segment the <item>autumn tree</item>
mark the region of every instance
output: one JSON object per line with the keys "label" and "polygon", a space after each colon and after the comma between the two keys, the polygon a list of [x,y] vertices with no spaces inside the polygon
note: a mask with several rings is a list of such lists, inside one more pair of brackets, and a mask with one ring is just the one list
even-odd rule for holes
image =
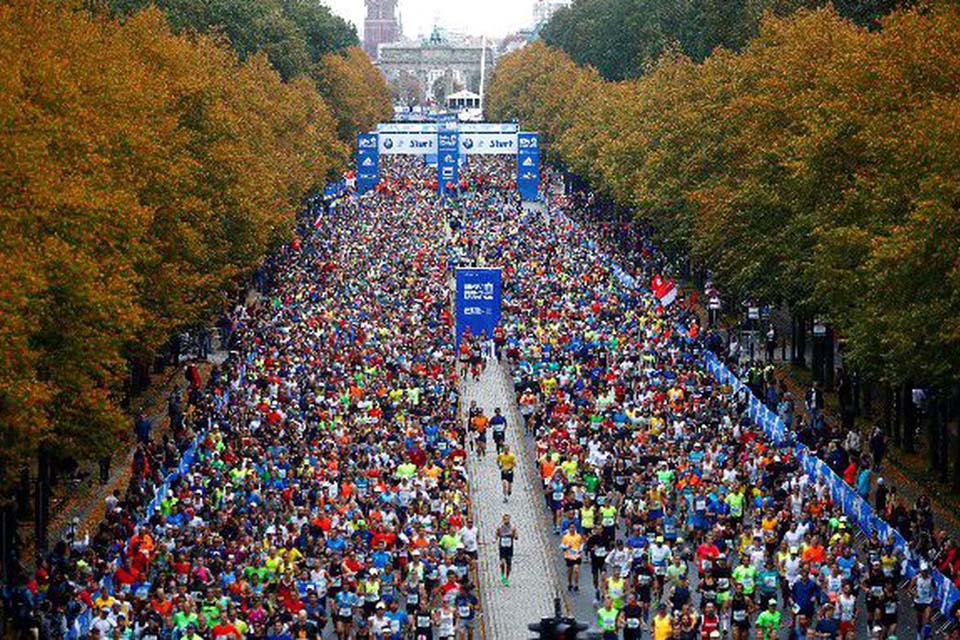
{"label": "autumn tree", "polygon": [[355,143],[357,132],[370,130],[379,122],[388,121],[393,114],[390,90],[382,73],[372,63],[360,47],[351,47],[342,52],[328,53],[322,57],[313,74],[320,91],[332,108],[337,118],[337,130],[341,140],[352,147]]}
{"label": "autumn tree", "polygon": [[0,363],[0,454],[6,462],[0,481],[6,487],[30,454],[42,448],[59,459],[97,457],[110,454],[128,427],[122,396],[130,357],[149,357],[175,329],[205,319],[217,300],[215,293],[256,266],[266,252],[290,237],[302,195],[320,186],[332,167],[344,164],[349,152],[337,139],[333,114],[308,78],[285,83],[262,53],[244,60],[209,36],[176,36],[159,10],[149,8],[122,23],[51,0],[0,2],[0,60],[4,68],[0,98],[0,218],[4,223],[0,260],[9,281],[0,299],[0,333],[6,345]]}
{"label": "autumn tree", "polygon": [[272,66],[286,79],[307,74],[323,55],[332,51],[340,51],[358,44],[355,28],[320,3],[307,0],[208,0],[200,3],[195,0],[108,0],[109,5],[118,15],[129,16],[155,4],[165,13],[176,32],[192,32],[204,34],[222,34],[243,60],[259,52],[266,54]]}
{"label": "autumn tree", "polygon": [[[557,48],[537,42],[501,59],[488,89],[488,107],[495,118],[517,118],[524,128],[545,132],[551,159],[589,181],[593,187],[656,228],[660,238],[708,267],[731,300],[751,297],[788,304],[798,317],[821,316],[844,337],[845,362],[864,378],[902,390],[927,385],[937,399],[930,423],[943,422],[942,399],[955,397],[960,386],[957,316],[958,227],[956,219],[960,139],[956,138],[960,90],[960,9],[950,2],[900,9],[883,18],[848,20],[853,2],[840,8],[805,9],[780,17],[771,12],[761,19],[755,35],[736,50],[718,49],[703,59],[682,45],[669,48],[634,81],[604,82]],[[930,429],[931,455],[938,453],[949,434],[941,427]],[[953,464],[960,487],[960,448]],[[946,461],[930,459],[932,468],[946,469]],[[886,12],[893,5],[874,3],[877,12]],[[581,35],[584,46],[602,46]],[[572,10],[586,10],[589,3],[580,1]]]}

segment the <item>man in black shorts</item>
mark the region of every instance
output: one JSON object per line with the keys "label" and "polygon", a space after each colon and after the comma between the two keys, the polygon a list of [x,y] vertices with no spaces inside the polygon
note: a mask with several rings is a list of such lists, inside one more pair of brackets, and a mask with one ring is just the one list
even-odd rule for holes
{"label": "man in black shorts", "polygon": [[514,549],[514,544],[517,538],[517,531],[514,525],[510,522],[510,518],[509,514],[504,514],[501,522],[497,529],[496,534],[498,542],[501,576],[501,581],[505,586],[509,586],[509,579],[512,568],[512,561]]}
{"label": "man in black shorts", "polygon": [[501,415],[501,410],[498,406],[494,411],[494,415],[490,420],[490,426],[493,433],[493,437],[498,455],[502,452],[504,445],[506,428],[507,424],[505,417]]}
{"label": "man in black shorts", "polygon": [[512,486],[514,479],[514,471],[516,464],[516,457],[510,450],[509,445],[504,444],[502,451],[498,454],[497,459],[498,465],[500,469],[503,493],[503,501],[506,503],[512,493]]}

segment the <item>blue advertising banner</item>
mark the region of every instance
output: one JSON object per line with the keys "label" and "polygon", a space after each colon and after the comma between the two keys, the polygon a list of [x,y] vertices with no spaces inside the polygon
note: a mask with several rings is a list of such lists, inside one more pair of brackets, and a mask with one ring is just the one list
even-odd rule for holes
{"label": "blue advertising banner", "polygon": [[456,273],[456,342],[458,349],[464,332],[469,328],[470,335],[492,337],[494,329],[499,322],[501,313],[501,270],[497,268],[457,268]]}
{"label": "blue advertising banner", "polygon": [[357,169],[356,180],[357,192],[362,194],[372,189],[379,183],[379,168],[378,133],[359,133],[357,144]]}
{"label": "blue advertising banner", "polygon": [[[769,439],[775,446],[785,449],[789,448],[796,455],[801,467],[812,481],[821,483],[846,517],[867,536],[877,533],[880,540],[887,541],[902,553],[905,560],[904,573],[907,578],[914,576],[922,565],[921,559],[915,554],[902,534],[882,519],[865,498],[861,496],[824,462],[809,451],[806,446],[795,441],[793,435],[779,416],[764,405],[757,397],[750,393],[747,414],[766,434]],[[944,617],[951,618],[951,613],[960,601],[960,591],[946,575],[934,569],[931,574],[935,596],[934,606]],[[745,386],[734,373],[710,351],[703,351],[701,364],[723,385],[728,386],[732,395]],[[631,289],[636,285],[636,281],[614,263],[612,270],[622,285]],[[681,332],[685,332],[684,328],[677,326]]]}
{"label": "blue advertising banner", "polygon": [[[804,445],[795,443],[794,448],[803,469],[812,480],[821,482],[827,489],[832,500],[841,507],[844,514],[868,536],[876,532],[881,540],[889,542],[902,553],[906,561],[904,573],[909,578],[916,574],[920,566],[920,561],[901,534],[878,515],[867,501],[862,497],[823,461],[810,453]],[[764,430],[769,438],[779,446],[794,444],[792,438],[781,418],[766,407],[751,393],[748,414],[755,423]],[[935,607],[946,617],[960,599],[960,590],[941,572],[933,570],[932,577],[937,596]],[[704,353],[704,363],[707,369],[722,384],[729,385],[734,393],[745,385],[710,351]]]}
{"label": "blue advertising banner", "polygon": [[540,155],[539,134],[534,132],[519,132],[518,136],[517,167],[517,187],[523,201],[535,201],[539,199],[540,168]]}
{"label": "blue advertising banner", "polygon": [[455,114],[442,114],[438,117],[437,140],[437,178],[439,193],[444,194],[448,192],[448,185],[456,185],[459,181],[459,155],[460,147],[459,143],[458,122]]}

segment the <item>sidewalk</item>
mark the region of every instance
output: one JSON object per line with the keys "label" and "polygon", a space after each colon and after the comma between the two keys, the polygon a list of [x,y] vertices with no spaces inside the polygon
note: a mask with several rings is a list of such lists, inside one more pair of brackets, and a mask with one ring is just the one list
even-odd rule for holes
{"label": "sidewalk", "polygon": [[[465,411],[473,400],[490,416],[495,408],[500,407],[508,422],[506,442],[518,457],[513,492],[508,504],[503,502],[502,487],[492,438],[488,440],[487,455],[481,459],[471,452],[467,466],[474,519],[480,531],[479,564],[479,581],[485,640],[520,640],[534,636],[526,626],[553,614],[553,599],[560,594],[557,588],[559,583],[552,558],[552,538],[542,519],[542,490],[535,484],[536,474],[522,441],[522,423],[516,409],[511,383],[503,366],[491,359],[478,383],[469,378],[463,382],[461,405]],[[510,588],[500,583],[498,548],[494,532],[504,513],[508,513],[518,532]]]}

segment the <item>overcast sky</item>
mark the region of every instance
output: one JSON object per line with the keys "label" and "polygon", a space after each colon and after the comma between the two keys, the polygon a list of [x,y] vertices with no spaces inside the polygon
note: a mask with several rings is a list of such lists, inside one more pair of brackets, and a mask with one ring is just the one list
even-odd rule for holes
{"label": "overcast sky", "polygon": [[[533,0],[398,0],[404,35],[414,38],[420,34],[429,34],[435,22],[449,29],[474,35],[502,36],[510,34],[520,28],[531,26]],[[364,0],[321,0],[335,12],[356,25],[362,39],[363,20],[365,13]]]}

